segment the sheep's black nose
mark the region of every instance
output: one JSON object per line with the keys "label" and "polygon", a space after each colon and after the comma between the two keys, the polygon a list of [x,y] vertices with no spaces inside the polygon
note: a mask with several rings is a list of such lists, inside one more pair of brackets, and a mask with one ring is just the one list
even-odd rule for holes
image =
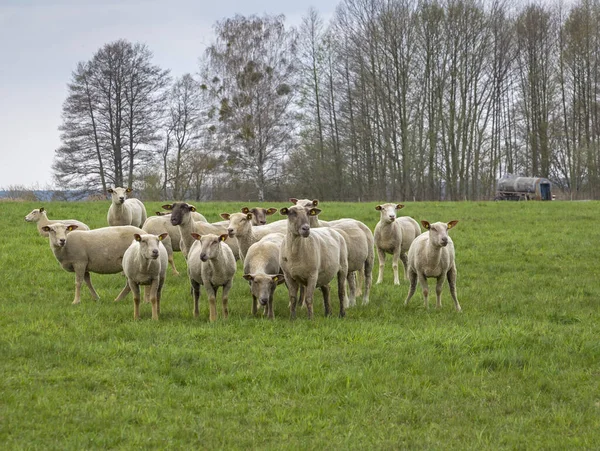
{"label": "sheep's black nose", "polygon": [[396,216],[394,215],[389,215],[390,220],[392,220],[392,221],[396,219]]}
{"label": "sheep's black nose", "polygon": [[65,246],[64,245],[66,241],[65,239],[60,239],[59,242],[61,246]]}
{"label": "sheep's black nose", "polygon": [[261,226],[262,225],[265,225],[266,223],[266,221],[260,221]]}
{"label": "sheep's black nose", "polygon": [[259,301],[260,304],[264,306],[267,305],[268,301],[268,298],[260,298]]}
{"label": "sheep's black nose", "polygon": [[448,239],[444,237],[444,238],[441,239],[441,244],[444,246],[446,246],[448,242]]}
{"label": "sheep's black nose", "polygon": [[154,256],[158,256],[159,252],[158,249],[154,249],[153,251],[152,249],[152,255]]}
{"label": "sheep's black nose", "polygon": [[200,256],[201,261],[206,262],[208,259],[206,254],[204,253],[203,252]]}

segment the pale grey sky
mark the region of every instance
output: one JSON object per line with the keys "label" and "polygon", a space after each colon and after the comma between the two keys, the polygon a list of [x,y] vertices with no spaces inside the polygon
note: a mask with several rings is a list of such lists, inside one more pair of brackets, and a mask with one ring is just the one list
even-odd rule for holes
{"label": "pale grey sky", "polygon": [[58,127],[61,122],[61,108],[67,94],[66,86],[77,63],[91,59],[94,53],[105,44],[122,38],[134,42],[144,42],[154,54],[153,62],[165,69],[169,69],[174,77],[197,71],[197,61],[213,38],[213,26],[216,21],[238,14],[285,14],[287,25],[298,25],[310,7],[314,6],[325,20],[329,20],[340,0],[301,0],[287,1],[265,0],[106,0],[0,0],[0,153],[2,160],[0,167],[0,189],[17,185],[44,188],[52,182],[51,167],[55,150],[60,144]]}

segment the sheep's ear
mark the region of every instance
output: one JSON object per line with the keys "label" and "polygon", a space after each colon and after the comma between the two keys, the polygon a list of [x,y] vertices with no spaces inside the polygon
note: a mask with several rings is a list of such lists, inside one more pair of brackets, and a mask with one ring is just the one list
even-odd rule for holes
{"label": "sheep's ear", "polygon": [[277,283],[277,285],[281,284],[285,282],[285,279],[283,274],[277,274],[279,275],[275,275],[272,277],[272,281]]}
{"label": "sheep's ear", "polygon": [[317,208],[313,208],[309,210],[309,215],[312,216],[318,216],[321,212],[322,210]]}
{"label": "sheep's ear", "polygon": [[252,281],[254,279],[254,275],[250,274],[245,274],[244,273],[243,278],[248,281]]}
{"label": "sheep's ear", "polygon": [[[289,213],[289,209],[286,207],[284,207],[279,210],[279,211],[281,215],[287,216]],[[291,202],[291,199],[290,200]]]}
{"label": "sheep's ear", "polygon": [[164,232],[166,233],[163,233],[159,235],[158,234],[158,238],[161,242],[162,241],[168,237],[168,233]]}
{"label": "sheep's ear", "polygon": [[46,232],[50,232],[51,228],[48,226],[44,226],[43,225],[42,230]]}
{"label": "sheep's ear", "polygon": [[314,199],[312,202],[312,203],[314,207],[318,206],[319,202],[319,200],[318,199]]}
{"label": "sheep's ear", "polygon": [[429,230],[430,228],[430,223],[428,221],[424,220],[422,220],[421,223],[425,229]]}
{"label": "sheep's ear", "polygon": [[453,220],[447,223],[448,229],[450,229],[456,226],[458,222],[458,220]]}
{"label": "sheep's ear", "polygon": [[111,194],[115,192],[114,191],[112,188],[110,188],[106,191]]}
{"label": "sheep's ear", "polygon": [[292,204],[296,205],[294,204],[297,204],[298,200],[297,198],[289,198],[289,200]]}
{"label": "sheep's ear", "polygon": [[266,210],[266,215],[272,215],[277,212],[277,209],[275,208],[270,208]]}
{"label": "sheep's ear", "polygon": [[40,207],[39,210],[39,212],[41,212],[45,211],[45,208],[44,207]]}
{"label": "sheep's ear", "polygon": [[132,188],[128,188],[130,187],[126,188],[126,190],[124,190],[128,193],[131,193],[132,192]]}
{"label": "sheep's ear", "polygon": [[252,220],[253,216],[253,214],[252,213],[248,213],[246,217],[247,220]]}
{"label": "sheep's ear", "polygon": [[378,211],[381,211],[382,210],[382,206],[380,205],[378,205],[374,208]]}
{"label": "sheep's ear", "polygon": [[241,212],[246,214],[250,212],[250,209],[247,207],[242,207],[241,210]]}
{"label": "sheep's ear", "polygon": [[141,241],[141,235],[136,233],[135,235],[134,233],[134,239],[139,242]]}
{"label": "sheep's ear", "polygon": [[67,231],[71,231],[76,229],[79,227],[76,225],[69,225],[66,229]]}
{"label": "sheep's ear", "polygon": [[398,210],[404,208],[404,205],[402,204],[396,204],[396,210]]}
{"label": "sheep's ear", "polygon": [[191,235],[195,240],[199,240],[201,239],[201,235],[200,235],[196,233],[191,233]]}
{"label": "sheep's ear", "polygon": [[197,210],[195,206],[191,205],[188,207],[190,207],[190,211],[192,212],[196,212],[196,210]]}
{"label": "sheep's ear", "polygon": [[166,210],[172,210],[173,206],[172,204],[164,204],[166,205],[162,205],[161,209],[162,208]]}
{"label": "sheep's ear", "polygon": [[227,234],[223,234],[219,236],[219,240],[222,242],[226,240],[227,239],[229,235]]}
{"label": "sheep's ear", "polygon": [[220,217],[226,220],[230,220],[230,214],[228,213],[222,213],[221,212]]}

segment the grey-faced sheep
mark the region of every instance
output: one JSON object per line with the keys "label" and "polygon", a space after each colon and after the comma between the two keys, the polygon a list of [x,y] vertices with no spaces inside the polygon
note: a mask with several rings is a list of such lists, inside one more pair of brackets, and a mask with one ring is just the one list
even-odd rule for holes
{"label": "grey-faced sheep", "polygon": [[242,207],[241,212],[247,214],[251,212],[253,216],[252,223],[255,226],[259,226],[267,224],[267,216],[272,215],[277,212],[277,208],[269,208],[267,209],[263,207],[255,207],[251,208],[247,207]]}
{"label": "grey-faced sheep", "polygon": [[456,282],[457,272],[455,262],[455,252],[453,242],[448,234],[448,230],[456,226],[458,221],[453,220],[447,223],[439,222],[431,224],[426,221],[420,221],[427,231],[418,236],[412,244],[408,254],[408,275],[410,282],[410,288],[405,303],[405,307],[415,292],[418,280],[422,288],[425,308],[428,308],[428,289],[427,278],[437,278],[436,286],[437,308],[441,308],[441,295],[444,279],[447,278],[451,294],[457,311],[461,311],[456,292]]}
{"label": "grey-faced sheep", "polygon": [[305,286],[305,300],[308,316],[311,320],[313,316],[313,297],[315,288],[320,287],[323,293],[325,313],[326,317],[332,313],[329,300],[329,284],[333,278],[337,276],[339,301],[340,301],[340,318],[345,316],[346,295],[345,286],[348,270],[347,249],[345,240],[339,232],[331,228],[319,228],[311,229],[309,222],[309,216],[317,216],[321,211],[316,208],[309,208],[295,205],[288,208],[282,208],[279,213],[288,217],[288,227],[280,253],[280,265],[284,274],[289,293],[290,305],[290,315],[293,320],[296,316],[296,305],[299,286]]}
{"label": "grey-faced sheep", "polygon": [[259,241],[265,236],[271,233],[284,233],[287,229],[287,220],[282,220],[261,226],[253,226],[253,213],[222,213],[220,216],[224,219],[228,220],[227,231],[230,238],[236,238],[239,246],[240,255],[243,260],[250,246]]}
{"label": "grey-faced sheep", "polygon": [[123,226],[107,227],[86,231],[75,230],[78,226],[56,223],[44,227],[44,231],[48,232],[50,247],[63,269],[70,272],[75,272],[76,280],[75,295],[73,304],[78,304],[80,300],[81,283],[85,281],[93,298],[97,300],[99,297],[91,282],[90,273],[113,274],[121,272],[123,256],[130,245],[134,233],[144,234],[143,230],[133,226]]}
{"label": "grey-faced sheep", "polygon": [[422,233],[419,225],[413,218],[405,216],[397,218],[396,211],[405,207],[401,204],[387,203],[375,207],[380,213],[380,219],[375,228],[374,236],[379,262],[379,272],[377,282],[378,284],[382,282],[383,278],[386,254],[392,254],[392,265],[395,285],[400,284],[398,272],[398,259],[402,261],[404,268],[404,278],[408,278],[407,271],[407,254],[413,240]]}
{"label": "grey-faced sheep", "polygon": [[244,258],[244,273],[243,277],[249,282],[253,301],[252,306],[252,315],[257,314],[258,302],[262,306],[266,308],[267,318],[274,319],[273,298],[276,287],[280,284],[285,282],[284,275],[280,273],[279,255],[284,236],[282,233],[272,233],[265,236],[259,241],[250,246]]}
{"label": "grey-faced sheep", "polygon": [[147,218],[147,214],[144,204],[138,199],[133,198],[127,199],[125,195],[129,193],[133,190],[129,188],[116,187],[107,190],[111,195],[112,201],[107,215],[107,219],[109,226],[117,226],[132,225],[136,227],[142,227]]}
{"label": "grey-faced sheep", "polygon": [[39,234],[44,237],[48,237],[48,232],[44,231],[43,227],[60,222],[67,225],[76,225],[79,230],[90,230],[89,226],[80,221],[73,219],[56,220],[52,220],[48,219],[46,210],[43,206],[38,209],[34,209],[25,217],[25,221],[30,222],[36,223]]}
{"label": "grey-faced sheep", "polygon": [[[196,222],[192,220],[191,213],[196,211],[196,207],[184,202],[177,202],[172,204],[163,205],[163,208],[171,211],[171,215],[170,220],[172,225],[179,227],[181,237],[180,244],[181,251],[187,259],[189,251],[195,240],[192,238],[192,232],[201,235],[214,234],[219,236],[228,233],[226,227],[224,226],[201,222]],[[232,250],[236,259],[239,259],[239,246],[236,238],[227,238],[225,242]]]}
{"label": "grey-faced sheep", "polygon": [[[204,215],[196,211],[190,213],[193,220],[197,222],[208,222]],[[169,212],[156,211],[155,214],[157,216],[161,216],[165,217],[170,218],[171,213]]]}
{"label": "grey-faced sheep", "polygon": [[193,232],[194,243],[188,255],[188,273],[193,290],[194,302],[194,317],[198,317],[199,309],[200,285],[204,286],[208,296],[211,323],[217,319],[216,304],[217,289],[222,286],[222,305],[224,318],[228,318],[228,294],[232,285],[233,277],[236,271],[236,263],[232,250],[223,242],[229,237],[225,234],[219,236],[212,234],[201,236]]}
{"label": "grey-faced sheep", "polygon": [[123,271],[127,279],[127,284],[115,301],[121,300],[131,291],[133,292],[134,304],[134,319],[139,319],[140,293],[140,285],[150,286],[145,289],[145,300],[152,304],[152,319],[159,320],[161,295],[165,279],[168,262],[167,250],[161,242],[168,237],[167,232],[160,235],[134,233],[132,242],[124,254],[122,263]]}

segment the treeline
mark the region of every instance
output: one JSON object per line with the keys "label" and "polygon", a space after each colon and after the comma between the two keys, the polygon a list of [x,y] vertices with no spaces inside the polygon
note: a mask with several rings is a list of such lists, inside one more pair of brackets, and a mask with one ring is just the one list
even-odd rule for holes
{"label": "treeline", "polygon": [[314,9],[307,12],[299,28],[286,27],[284,16],[237,16],[216,23],[214,40],[201,58],[197,74],[175,78],[152,63],[152,54],[146,46],[121,40],[103,46],[90,61],[80,63],[74,72],[63,108],[62,145],[56,152],[54,174],[60,187],[101,192],[113,185],[133,186],[147,198],[276,200],[305,196],[331,200],[433,200],[492,199],[498,177],[507,174],[547,177],[570,198],[600,198],[599,106],[600,74],[600,0],[581,0],[567,6],[537,2],[524,5],[501,1],[342,0],[329,24]]}

